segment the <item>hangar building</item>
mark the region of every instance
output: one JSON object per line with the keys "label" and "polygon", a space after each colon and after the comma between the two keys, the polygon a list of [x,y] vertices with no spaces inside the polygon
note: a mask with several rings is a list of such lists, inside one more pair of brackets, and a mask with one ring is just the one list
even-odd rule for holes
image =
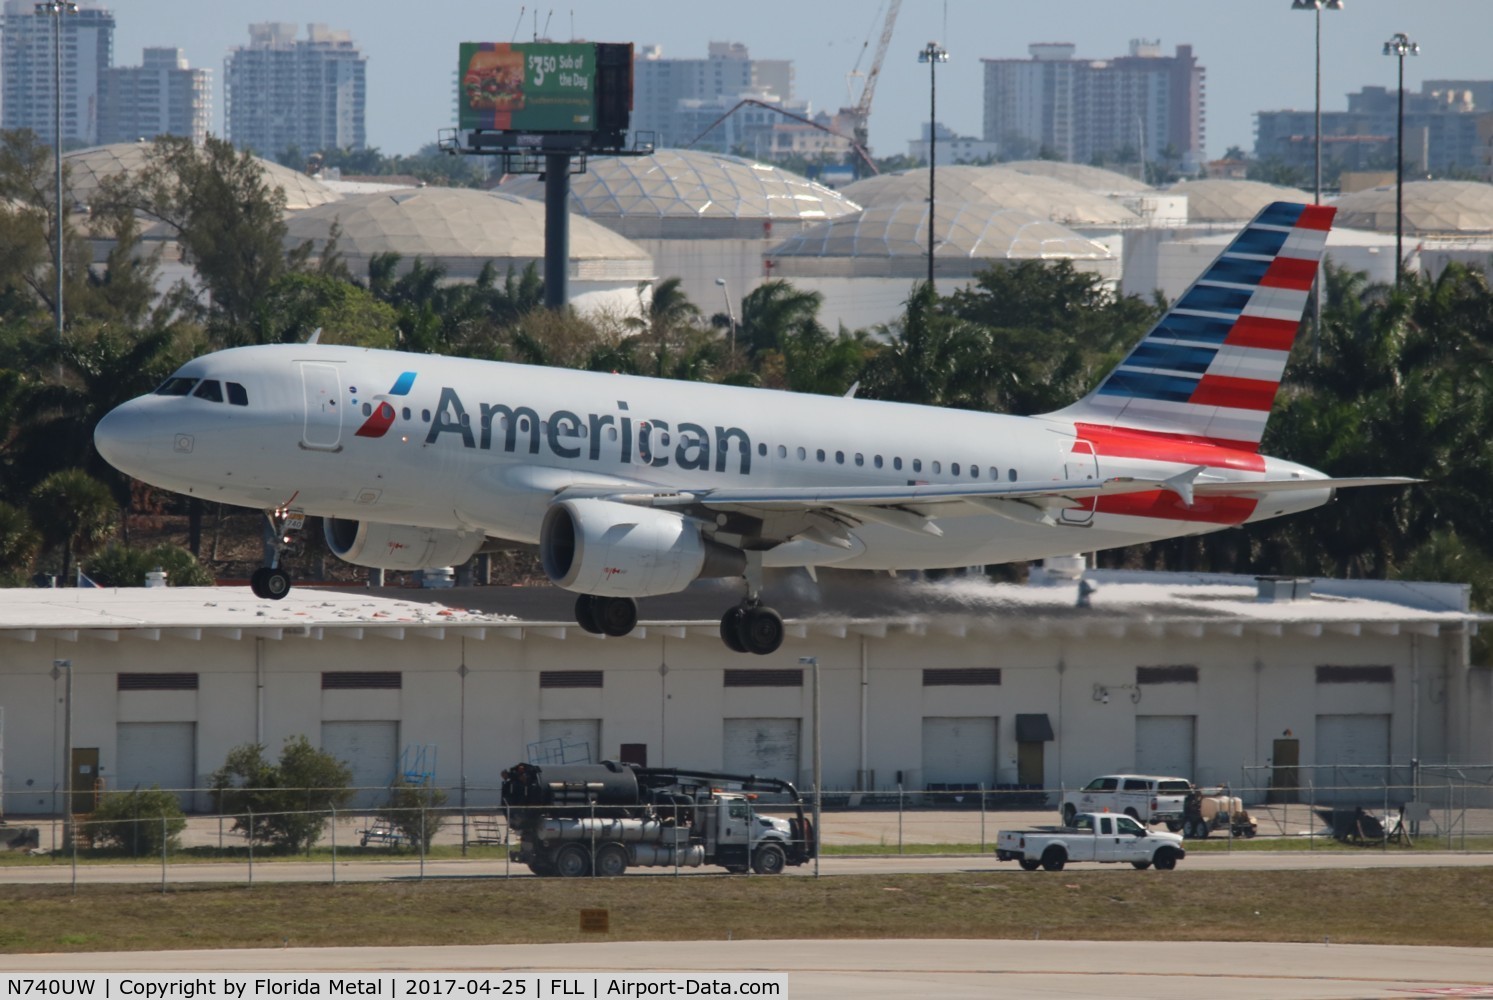
{"label": "hangar building", "polygon": [[1020,585],[965,578],[934,582],[825,572],[816,585],[797,573],[770,580],[768,597],[785,613],[788,638],[779,652],[763,659],[732,654],[719,642],[717,613],[736,593],[719,583],[641,602],[642,625],[628,638],[596,638],[573,625],[570,594],[548,587],[422,591],[297,589],[280,603],[255,599],[243,588],[9,590],[0,613],[0,665],[6,815],[56,813],[65,783],[66,675],[73,674],[71,765],[85,801],[97,778],[110,790],[152,785],[178,790],[191,808],[209,806],[201,789],[232,747],[257,740],[273,751],[298,734],[351,762],[362,806],[374,805],[412,750],[427,755],[435,782],[472,807],[496,803],[501,769],[525,758],[608,758],[806,779],[811,771],[813,671],[820,672],[825,788],[844,790],[980,786],[1070,787],[1113,771],[1157,771],[1233,785],[1254,801],[1281,789],[1370,786],[1384,783],[1393,764],[1493,761],[1493,671],[1469,661],[1469,639],[1480,623],[1462,585],[1089,572],[1083,577]]}

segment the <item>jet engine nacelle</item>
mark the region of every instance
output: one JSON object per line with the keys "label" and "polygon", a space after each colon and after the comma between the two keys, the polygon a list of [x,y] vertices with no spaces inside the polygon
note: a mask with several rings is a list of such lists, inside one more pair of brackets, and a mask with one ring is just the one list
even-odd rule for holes
{"label": "jet engine nacelle", "polygon": [[697,522],[667,511],[596,499],[577,499],[557,502],[548,509],[541,529],[540,552],[545,571],[558,586],[587,594],[616,597],[639,597],[679,592],[700,577],[734,576],[742,573],[746,562],[741,552],[705,539]]}
{"label": "jet engine nacelle", "polygon": [[409,571],[459,565],[471,558],[486,541],[483,533],[330,518],[324,518],[324,538],[333,553],[345,561],[356,565],[387,570]]}

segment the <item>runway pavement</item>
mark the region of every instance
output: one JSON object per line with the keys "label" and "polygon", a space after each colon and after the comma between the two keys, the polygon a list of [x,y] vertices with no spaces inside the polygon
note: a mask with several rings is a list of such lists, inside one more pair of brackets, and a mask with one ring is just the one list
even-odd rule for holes
{"label": "runway pavement", "polygon": [[944,1000],[1015,997],[1074,998],[1147,996],[1167,1000],[1401,998],[1455,995],[1493,997],[1493,948],[1474,949],[1303,944],[908,940],[832,941],[773,941],[767,940],[450,947],[293,949],[69,954],[65,956],[0,956],[0,974],[18,972],[260,972],[400,971],[471,972],[786,971],[790,1000],[925,998]]}

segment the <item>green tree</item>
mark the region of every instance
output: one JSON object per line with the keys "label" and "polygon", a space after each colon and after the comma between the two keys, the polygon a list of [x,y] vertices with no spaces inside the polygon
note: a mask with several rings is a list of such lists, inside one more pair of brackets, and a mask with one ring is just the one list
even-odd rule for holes
{"label": "green tree", "polygon": [[398,312],[357,285],[322,274],[288,273],[279,277],[266,289],[255,309],[252,339],[258,343],[303,343],[314,330],[322,329],[320,342],[379,348],[395,348],[398,338]]}
{"label": "green tree", "polygon": [[94,555],[88,562],[84,571],[89,578],[102,586],[117,587],[143,587],[146,582],[146,574],[158,568],[165,572],[167,584],[171,586],[213,586],[216,580],[212,572],[204,566],[186,548],[170,543],[162,543],[145,549],[114,545]]}
{"label": "green tree", "polygon": [[99,190],[102,204],[114,211],[130,210],[165,224],[175,236],[201,280],[209,300],[198,305],[226,343],[248,343],[259,296],[290,268],[285,251],[284,194],[268,182],[262,168],[252,154],[236,152],[230,143],[210,135],[200,148],[184,137],[161,136],[153,142],[143,170],[106,179]]}
{"label": "green tree", "polygon": [[64,586],[71,585],[73,556],[87,553],[110,537],[116,529],[117,507],[108,487],[79,468],[52,473],[34,489],[30,515],[42,537],[45,546],[50,549],[60,547],[62,556],[60,581]]}
{"label": "green tree", "polygon": [[252,840],[289,852],[309,850],[320,838],[331,810],[345,806],[351,797],[351,768],[331,755],[312,746],[304,735],[286,739],[277,764],[268,762],[262,744],[243,744],[230,751],[224,765],[213,773],[211,783],[216,811],[235,816],[233,830],[245,833]]}
{"label": "green tree", "polygon": [[995,370],[989,333],[976,324],[951,316],[940,309],[940,299],[932,286],[926,282],[915,285],[901,320],[881,329],[888,344],[867,363],[861,394],[867,398],[980,410],[1000,387],[1006,373]]}
{"label": "green tree", "polygon": [[149,788],[105,794],[89,820],[88,831],[96,848],[121,851],[136,856],[160,856],[163,849],[180,849],[180,834],[185,830],[187,822],[176,795],[153,785]]}
{"label": "green tree", "polygon": [[389,799],[378,814],[378,819],[399,832],[403,839],[410,844],[423,844],[423,849],[428,852],[433,839],[446,823],[446,815],[440,811],[448,799],[445,790],[433,786],[408,783],[400,779],[391,787]]}
{"label": "green tree", "polygon": [[700,331],[701,312],[682,289],[682,278],[672,277],[659,282],[638,284],[637,291],[642,315],[628,318],[625,325],[636,332],[637,346],[648,356],[644,373],[658,377],[669,375],[694,334]]}
{"label": "green tree", "polygon": [[41,543],[40,537],[34,529],[25,510],[0,501],[0,585],[16,586],[31,572],[32,564]]}

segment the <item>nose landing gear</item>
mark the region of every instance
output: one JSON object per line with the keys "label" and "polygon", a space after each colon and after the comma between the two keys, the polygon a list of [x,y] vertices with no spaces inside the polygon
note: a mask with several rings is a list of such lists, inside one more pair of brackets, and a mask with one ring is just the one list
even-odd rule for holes
{"label": "nose landing gear", "polygon": [[303,510],[281,507],[263,512],[274,540],[270,545],[272,554],[268,565],[255,570],[250,579],[251,590],[257,597],[273,600],[283,599],[291,589],[291,576],[279,565],[283,556],[297,548],[300,531],[304,528],[305,516]]}

